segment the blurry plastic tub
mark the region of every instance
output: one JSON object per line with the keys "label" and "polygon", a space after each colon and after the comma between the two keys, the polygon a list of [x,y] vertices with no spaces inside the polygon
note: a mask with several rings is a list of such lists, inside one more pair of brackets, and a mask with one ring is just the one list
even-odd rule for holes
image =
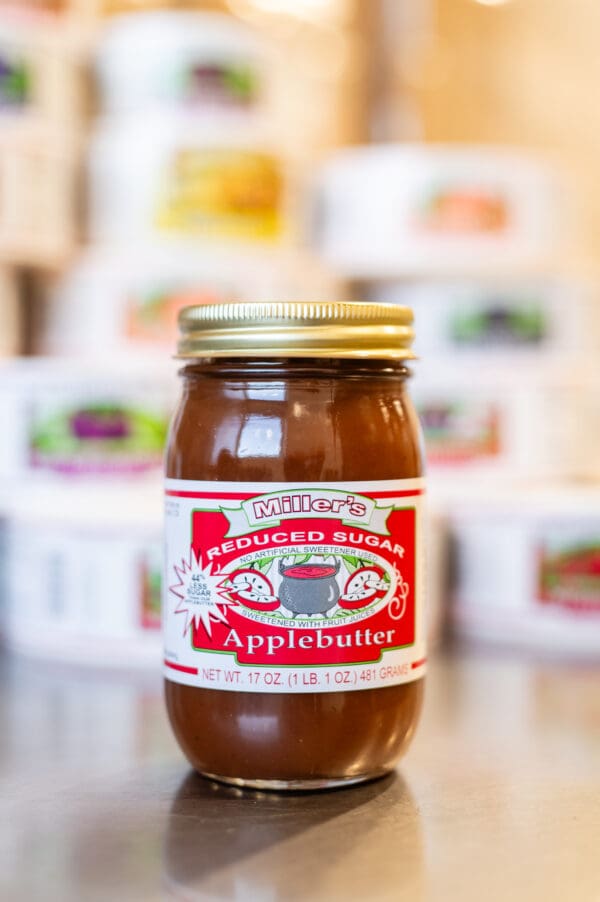
{"label": "blurry plastic tub", "polygon": [[145,479],[161,471],[163,448],[175,387],[174,366],[143,362],[103,363],[48,359],[24,359],[0,365],[0,431],[4,439],[0,445],[0,479],[36,478],[38,483],[48,480],[102,482]]}
{"label": "blurry plastic tub", "polygon": [[165,113],[117,122],[105,121],[98,126],[91,142],[89,177],[90,181],[89,228],[93,240],[109,242],[191,238],[221,241],[268,243],[278,241],[287,230],[286,218],[288,197],[287,171],[273,143],[266,138],[260,128],[251,127],[239,117],[229,120],[226,127],[217,122],[202,123],[187,115]]}
{"label": "blurry plastic tub", "polygon": [[576,475],[580,470],[585,452],[587,424],[582,420],[582,403],[585,381],[575,358],[558,358],[541,364],[506,354],[499,362],[496,358],[468,363],[457,357],[435,357],[416,365],[412,393],[423,427],[429,472],[437,477],[446,477],[454,483],[461,476],[469,480],[475,478],[532,479]]}
{"label": "blurry plastic tub", "polygon": [[106,114],[129,114],[144,113],[157,108],[178,108],[202,114],[226,114],[233,110],[250,112],[255,109],[259,98],[262,78],[261,48],[258,39],[252,31],[230,16],[201,12],[165,11],[143,12],[119,16],[106,25],[100,38],[96,65],[103,109]]}
{"label": "blurry plastic tub", "polygon": [[341,151],[322,168],[317,191],[318,229],[317,242],[326,260],[344,275],[354,278],[390,278],[418,273],[475,273],[501,267],[543,266],[555,261],[555,255],[562,244],[564,215],[558,173],[538,160],[506,149],[420,145],[383,145]]}
{"label": "blurry plastic tub", "polygon": [[374,301],[409,305],[414,311],[416,332],[415,351],[427,361],[429,355],[461,353],[461,361],[471,361],[480,354],[489,363],[491,353],[530,355],[566,353],[592,349],[597,346],[600,330],[595,305],[597,291],[590,284],[572,279],[497,279],[482,280],[438,281],[380,283],[371,287],[370,295]]}
{"label": "blurry plastic tub", "polygon": [[162,549],[160,492],[158,484],[139,490],[50,487],[33,489],[25,483],[12,484],[9,494],[0,487],[0,505],[3,514],[2,531],[3,608],[0,626],[4,641],[14,649],[32,655],[97,666],[118,667],[160,666],[160,613]]}
{"label": "blurry plastic tub", "polygon": [[310,258],[298,253],[251,253],[215,247],[208,251],[191,242],[181,245],[129,247],[124,251],[101,249],[88,251],[58,283],[45,310],[46,322],[41,346],[42,352],[104,356],[108,353],[156,349],[159,353],[171,355],[175,346],[177,313],[183,306],[205,302],[234,301],[297,300],[308,297],[336,297],[340,290],[330,276]]}
{"label": "blurry plastic tub", "polygon": [[449,519],[452,537],[454,582],[451,609],[453,629],[460,636],[514,647],[523,646],[545,648],[557,653],[600,657],[600,489],[589,486],[548,485],[542,488],[515,487],[498,495],[469,500],[468,496],[452,509]]}

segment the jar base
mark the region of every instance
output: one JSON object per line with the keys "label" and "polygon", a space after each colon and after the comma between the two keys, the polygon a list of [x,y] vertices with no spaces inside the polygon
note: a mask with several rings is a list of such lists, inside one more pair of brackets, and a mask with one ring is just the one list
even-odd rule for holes
{"label": "jar base", "polygon": [[390,773],[392,769],[387,769],[376,772],[347,777],[327,779],[323,778],[317,779],[275,780],[233,778],[199,771],[200,775],[207,779],[242,789],[249,789],[276,792],[311,792],[321,790],[335,790],[379,779]]}

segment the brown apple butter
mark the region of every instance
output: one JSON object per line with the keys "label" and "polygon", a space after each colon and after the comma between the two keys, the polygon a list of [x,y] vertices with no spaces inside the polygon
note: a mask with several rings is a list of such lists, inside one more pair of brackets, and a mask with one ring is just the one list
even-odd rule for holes
{"label": "brown apple butter", "polygon": [[185,310],[180,319],[183,393],[171,427],[166,464],[166,572],[164,609],[166,700],[172,728],[184,753],[199,772],[229,783],[266,788],[311,789],[362,781],[391,771],[412,736],[420,712],[425,664],[421,532],[422,460],[418,422],[406,390],[413,318],[406,308],[356,304],[273,304],[269,305],[215,305]]}

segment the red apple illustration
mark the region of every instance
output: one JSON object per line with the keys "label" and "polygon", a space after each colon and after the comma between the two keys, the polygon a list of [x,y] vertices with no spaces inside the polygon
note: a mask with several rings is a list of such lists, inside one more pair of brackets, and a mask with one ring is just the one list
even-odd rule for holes
{"label": "red apple illustration", "polygon": [[389,588],[389,583],[383,580],[384,574],[383,568],[376,566],[358,568],[348,579],[338,603],[341,608],[348,610],[360,609],[369,605],[375,600],[383,597]]}
{"label": "red apple illustration", "polygon": [[274,595],[272,585],[265,575],[254,569],[242,569],[234,572],[230,577],[231,583],[230,593],[234,600],[251,609],[257,611],[267,612],[275,610],[279,607],[281,601]]}

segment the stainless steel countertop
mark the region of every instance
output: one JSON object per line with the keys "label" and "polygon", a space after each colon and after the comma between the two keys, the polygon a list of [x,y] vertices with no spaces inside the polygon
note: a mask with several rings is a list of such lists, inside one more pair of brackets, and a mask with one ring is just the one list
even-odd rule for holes
{"label": "stainless steel countertop", "polygon": [[388,900],[422,902],[600,902],[600,670],[463,651],[445,655],[432,665],[425,714],[415,741],[398,774],[358,788],[322,794],[283,796],[221,788],[191,774],[169,734],[157,679],[93,673],[4,657],[1,661],[0,818],[0,899],[93,902],[167,899],[252,900]]}

